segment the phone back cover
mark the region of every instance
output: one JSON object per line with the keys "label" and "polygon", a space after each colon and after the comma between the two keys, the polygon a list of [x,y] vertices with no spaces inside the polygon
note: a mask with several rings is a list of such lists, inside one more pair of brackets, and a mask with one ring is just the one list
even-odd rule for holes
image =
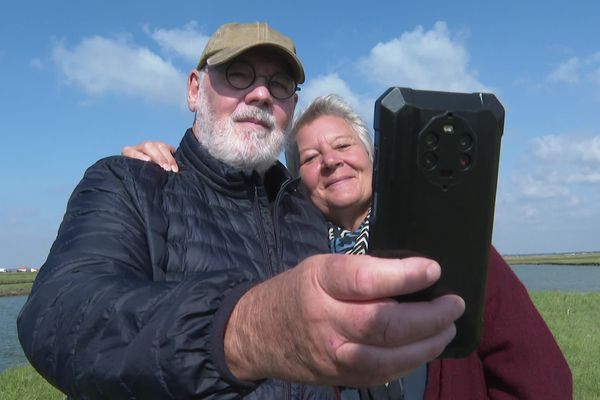
{"label": "phone back cover", "polygon": [[457,335],[440,357],[463,357],[475,349],[480,342],[489,250],[491,241],[500,147],[504,121],[504,109],[494,95],[481,93],[458,93],[423,91],[401,88],[389,88],[377,101],[375,107],[375,161],[373,183],[373,206],[370,233],[370,254],[382,256],[396,256],[421,255],[436,260],[442,267],[442,277],[433,287],[401,300],[416,301],[451,293],[459,294],[466,302],[465,314],[457,321]]}

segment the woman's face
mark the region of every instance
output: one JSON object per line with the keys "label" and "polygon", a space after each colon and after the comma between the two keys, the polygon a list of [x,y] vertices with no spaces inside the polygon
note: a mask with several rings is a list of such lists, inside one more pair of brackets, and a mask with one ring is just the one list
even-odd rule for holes
{"label": "woman's face", "polygon": [[[372,164],[365,149],[357,135],[343,119],[335,116],[322,116],[307,124],[298,131],[296,138],[300,159],[300,176],[309,193],[314,204],[331,220],[347,229],[355,229],[366,215],[371,199]],[[347,226],[347,221],[351,221],[353,227]]]}

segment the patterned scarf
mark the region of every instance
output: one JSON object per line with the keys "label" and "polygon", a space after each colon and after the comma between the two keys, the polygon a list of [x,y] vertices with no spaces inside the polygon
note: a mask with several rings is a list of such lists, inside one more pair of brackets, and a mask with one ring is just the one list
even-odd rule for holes
{"label": "patterned scarf", "polygon": [[351,254],[355,255],[360,254],[366,254],[368,249],[369,231],[369,221],[371,213],[371,209],[369,208],[368,214],[356,231],[346,230],[331,223],[329,223],[329,238],[330,252],[338,254]]}

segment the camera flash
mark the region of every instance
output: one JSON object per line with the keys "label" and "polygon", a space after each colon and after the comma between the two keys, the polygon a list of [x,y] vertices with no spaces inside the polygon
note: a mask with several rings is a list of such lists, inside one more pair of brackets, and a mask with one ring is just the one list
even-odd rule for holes
{"label": "camera flash", "polygon": [[443,125],[443,132],[447,134],[453,134],[454,132],[454,126],[451,124],[445,124],[447,125]]}

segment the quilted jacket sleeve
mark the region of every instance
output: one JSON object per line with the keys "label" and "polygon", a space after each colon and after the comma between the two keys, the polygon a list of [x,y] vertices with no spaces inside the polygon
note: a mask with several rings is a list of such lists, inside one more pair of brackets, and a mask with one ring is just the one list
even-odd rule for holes
{"label": "quilted jacket sleeve", "polygon": [[19,339],[30,362],[48,381],[73,398],[82,399],[132,399],[235,398],[255,387],[251,384],[237,381],[228,371],[223,358],[222,339],[227,320],[238,299],[253,283],[237,269],[195,274],[180,282],[155,281],[148,240],[153,236],[145,222],[131,168],[154,168],[118,158],[101,160],[89,169],[69,200],[65,216],[46,262],[41,269],[29,297],[18,319]]}

